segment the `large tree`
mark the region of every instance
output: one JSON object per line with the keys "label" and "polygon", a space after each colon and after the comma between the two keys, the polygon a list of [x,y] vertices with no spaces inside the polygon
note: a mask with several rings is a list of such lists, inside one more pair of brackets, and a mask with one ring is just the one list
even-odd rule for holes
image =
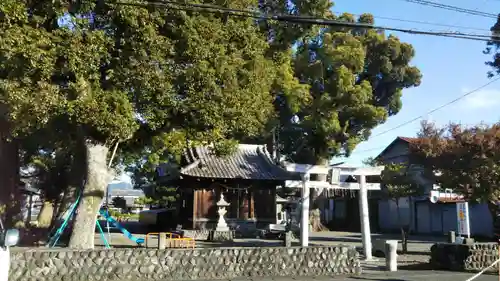
{"label": "large tree", "polygon": [[[251,83],[259,82],[272,87],[263,89],[270,92],[262,97],[267,103],[253,99],[250,95],[241,94],[241,100],[233,94],[234,88],[220,87],[219,78],[207,76],[207,81],[215,92],[219,92],[234,96],[233,102],[241,103],[242,112],[235,112],[241,124],[248,124],[244,127],[253,131],[234,130],[231,134],[226,135],[216,132],[212,135],[230,137],[228,141],[220,142],[215,147],[218,153],[230,153],[236,142],[266,142],[271,136],[271,132],[276,130],[282,109],[294,115],[307,100],[310,86],[301,82],[294,74],[293,63],[293,48],[300,39],[317,32],[319,28],[313,25],[261,20],[251,22],[255,25],[248,26],[248,21],[243,21],[247,27],[246,33],[252,35],[247,39],[258,40],[257,48],[249,48],[249,42],[242,41],[237,44],[229,42],[234,39],[234,34],[229,30],[227,21],[232,17],[225,15],[222,22],[217,22],[214,26],[208,17],[195,14],[200,18],[192,17],[198,26],[211,25],[210,30],[222,29],[215,37],[209,33],[203,34],[185,31],[182,35],[189,41],[179,41],[177,56],[183,70],[184,63],[193,62],[201,63],[199,70],[192,68],[188,73],[180,72],[181,79],[174,81],[184,92],[187,87],[193,91],[200,91],[189,84],[191,75],[205,75],[204,67],[216,65],[215,70],[225,72],[216,74],[235,78],[229,85],[238,86],[235,82],[244,77],[239,74],[235,76],[231,64],[227,64],[230,59],[224,54],[225,50],[236,50],[243,53],[243,57],[249,57],[247,53],[251,51],[251,56],[258,55],[260,61],[266,64],[261,66],[267,69]],[[199,138],[191,138],[187,143],[186,138],[191,132],[187,130],[179,130],[153,134],[147,129],[137,131],[137,136],[123,146],[120,155],[123,163],[132,173],[137,186],[155,184],[155,167],[161,163],[178,163],[185,147],[200,144]],[[230,6],[243,9],[254,8],[265,13],[285,15],[303,15],[315,17],[332,17],[330,0],[290,1],[246,0],[248,1],[232,1]],[[203,100],[207,107],[215,113],[223,111],[219,100],[206,96],[207,100]],[[194,122],[195,128],[199,118],[191,115],[196,113],[196,108],[191,108],[187,116],[181,115],[179,123]],[[223,115],[217,121],[231,125]],[[216,53],[210,50],[212,42],[216,42]],[[203,93],[207,85],[201,85]],[[177,24],[183,21],[171,20]],[[218,66],[226,64],[225,68]],[[246,109],[245,104],[251,105]],[[220,1],[213,1],[220,5]]]}
{"label": "large tree", "polygon": [[[356,145],[369,137],[372,129],[385,121],[390,116],[398,113],[402,106],[401,99],[403,89],[420,85],[421,78],[420,71],[409,63],[416,53],[411,45],[403,42],[393,35],[387,36],[384,31],[361,28],[343,28],[283,22],[259,21],[260,30],[268,37],[269,48],[266,56],[272,60],[278,71],[273,84],[272,91],[274,99],[275,115],[267,124],[265,133],[258,138],[249,139],[241,134],[234,135],[234,139],[261,142],[273,132],[279,133],[279,148],[281,153],[299,163],[326,164],[331,157],[349,154]],[[373,16],[366,14],[356,18],[348,13],[336,18],[331,12],[332,2],[319,1],[260,1],[260,9],[265,12],[272,13],[313,16],[365,24],[373,24]],[[160,157],[168,154],[165,150],[170,150],[172,138],[168,137],[161,149],[151,149],[159,153],[153,160],[160,162],[165,160]],[[174,150],[178,151],[178,146],[173,146]]]}
{"label": "large tree", "polygon": [[489,125],[479,125],[468,127],[457,124],[451,124],[440,128],[433,123],[423,122],[421,131],[419,135],[419,141],[411,144],[411,161],[428,169],[436,182],[443,188],[448,188],[457,193],[464,195],[469,201],[487,203],[492,216],[496,218],[497,205],[500,195],[500,154],[498,148],[500,141],[500,123]]}
{"label": "large tree", "polygon": [[[295,58],[295,74],[301,82],[309,85],[310,92],[296,113],[289,112],[286,103],[280,108],[282,129],[282,138],[285,143],[285,150],[291,154],[297,150],[295,159],[313,164],[324,164],[332,157],[350,153],[358,143],[368,139],[373,128],[386,121],[388,117],[397,114],[402,106],[401,98],[403,89],[420,85],[421,75],[419,69],[409,64],[416,53],[410,44],[401,42],[395,35],[386,36],[384,31],[370,29],[325,27],[315,36],[300,41]],[[373,24],[373,17],[366,14],[356,18],[349,14],[344,14],[336,20]]]}
{"label": "large tree", "polygon": [[[231,140],[259,134],[273,113],[272,90],[280,87],[281,80],[296,81],[288,73],[287,60],[274,60],[268,56],[271,47],[267,36],[253,19],[238,17],[229,17],[219,14],[169,9],[153,5],[147,7],[122,5],[112,1],[28,1],[9,0],[0,2],[0,101],[7,109],[7,117],[12,125],[12,132],[19,137],[28,136],[37,130],[47,128],[55,119],[64,121],[70,128],[67,132],[75,146],[75,150],[83,154],[83,191],[70,242],[71,247],[90,248],[94,245],[93,232],[98,211],[111,174],[107,166],[113,145],[121,141],[127,147],[139,147],[151,141],[151,136],[176,141],[176,146],[213,142],[222,151],[234,144]],[[234,8],[245,8],[258,5],[257,1],[232,1],[227,6]]]}
{"label": "large tree", "polygon": [[[418,86],[421,81],[421,72],[410,63],[416,52],[411,45],[402,42],[394,35],[387,36],[384,31],[365,28],[346,28],[318,26],[304,24],[265,21],[259,23],[262,31],[268,36],[270,48],[267,54],[278,67],[278,74],[273,85],[274,102],[276,115],[268,124],[266,138],[271,131],[279,132],[281,152],[296,161],[310,163],[325,163],[333,156],[348,155],[356,145],[369,137],[372,129],[385,121],[390,116],[398,113],[402,106],[401,99],[403,89]],[[263,12],[297,15],[315,16],[369,25],[374,23],[372,15],[366,14],[356,18],[348,13],[336,18],[331,12],[332,2],[318,0],[305,3],[301,1],[261,1],[259,7]],[[243,139],[238,134],[237,139]]]}
{"label": "large tree", "polygon": [[[284,153],[304,162],[323,163],[330,157],[349,151],[358,143],[367,138],[371,129],[399,110],[402,89],[420,83],[420,71],[408,64],[414,54],[412,46],[400,42],[393,36],[387,37],[380,31],[326,27],[259,20],[201,11],[170,9],[158,5],[130,6],[111,1],[96,0],[68,1],[62,0],[29,1],[8,0],[0,2],[0,101],[7,111],[12,133],[19,137],[28,136],[58,120],[68,124],[68,135],[82,159],[83,189],[70,247],[92,247],[95,219],[104,194],[104,189],[111,176],[107,166],[111,147],[122,142],[123,151],[141,151],[148,146],[152,165],[166,157],[173,160],[184,147],[202,143],[215,143],[216,152],[228,153],[237,141],[259,136],[263,128],[279,128]],[[211,2],[231,8],[256,8],[272,13],[333,18],[328,0],[293,1],[265,1],[239,0],[228,3]],[[365,14],[358,21],[372,24],[373,18]],[[338,20],[355,21],[351,15],[345,15]],[[140,1],[129,1],[130,4],[145,4]]]}
{"label": "large tree", "polygon": [[[333,26],[321,28],[315,36],[306,37],[299,41],[294,61],[295,75],[303,83],[309,86],[309,92],[298,102],[290,103],[290,99],[283,99],[277,108],[280,116],[280,138],[283,152],[296,162],[325,165],[332,157],[344,155],[348,156],[357,144],[368,139],[372,129],[386,121],[388,117],[397,114],[402,106],[401,98],[404,89],[420,85],[422,75],[420,71],[410,63],[415,54],[415,50],[410,44],[401,42],[395,35],[386,35],[384,31],[371,29],[355,28],[341,28]],[[356,18],[348,13],[335,19],[342,21],[355,22],[369,25],[374,23],[373,16],[366,14]],[[313,191],[312,198],[314,206],[316,195]]]}

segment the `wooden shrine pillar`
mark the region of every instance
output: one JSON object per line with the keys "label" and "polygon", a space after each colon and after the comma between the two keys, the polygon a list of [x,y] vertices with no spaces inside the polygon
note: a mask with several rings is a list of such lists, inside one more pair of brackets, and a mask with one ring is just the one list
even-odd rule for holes
{"label": "wooden shrine pillar", "polygon": [[254,219],[255,218],[254,209],[255,209],[254,204],[254,192],[252,188],[249,188],[248,191],[248,210],[249,214],[248,215],[250,219]]}
{"label": "wooden shrine pillar", "polygon": [[193,207],[192,224],[192,229],[196,229],[197,218],[198,210],[198,191],[197,189],[193,189]]}

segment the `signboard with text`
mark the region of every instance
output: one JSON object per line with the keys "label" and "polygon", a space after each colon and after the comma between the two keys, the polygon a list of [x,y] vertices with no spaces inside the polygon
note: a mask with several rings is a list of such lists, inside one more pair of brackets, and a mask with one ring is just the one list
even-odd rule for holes
{"label": "signboard with text", "polygon": [[457,234],[466,236],[470,239],[470,228],[469,213],[468,202],[458,202],[457,204],[456,202],[457,212]]}

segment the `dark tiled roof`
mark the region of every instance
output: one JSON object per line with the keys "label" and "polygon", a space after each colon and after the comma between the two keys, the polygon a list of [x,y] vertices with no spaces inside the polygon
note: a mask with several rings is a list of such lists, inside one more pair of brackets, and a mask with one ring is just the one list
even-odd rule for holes
{"label": "dark tiled roof", "polygon": [[215,156],[209,146],[201,146],[190,149],[185,154],[185,159],[188,164],[181,169],[181,174],[194,177],[228,179],[244,179],[267,180],[288,180],[295,179],[295,176],[279,166],[274,164],[264,145],[240,144],[232,155],[221,157]]}
{"label": "dark tiled roof", "polygon": [[399,136],[398,139],[400,139],[406,142],[410,143],[414,143],[418,142],[419,139],[417,138],[403,137]]}
{"label": "dark tiled roof", "polygon": [[379,155],[374,158],[376,159],[380,159],[396,144],[402,142],[404,142],[408,144],[414,144],[418,143],[419,139],[420,138],[410,137],[403,137],[399,136],[391,142],[383,151],[379,153]]}

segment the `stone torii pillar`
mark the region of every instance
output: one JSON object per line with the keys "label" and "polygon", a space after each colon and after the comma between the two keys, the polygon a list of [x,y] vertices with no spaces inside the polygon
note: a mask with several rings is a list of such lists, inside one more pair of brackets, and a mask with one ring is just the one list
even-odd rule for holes
{"label": "stone torii pillar", "polygon": [[372,249],[371,234],[369,214],[368,193],[369,185],[371,186],[373,190],[380,190],[380,184],[367,184],[366,181],[366,176],[373,176],[380,175],[384,167],[379,165],[378,167],[374,167],[358,168],[353,171],[345,172],[354,176],[358,179],[358,183],[349,184],[353,186],[357,185],[357,189],[359,189],[359,209],[361,225],[362,240],[365,258],[367,260],[373,259],[372,253]]}
{"label": "stone torii pillar", "polygon": [[[372,249],[371,234],[369,214],[368,191],[369,189],[374,190],[380,190],[380,184],[366,183],[366,176],[371,176],[380,175],[384,167],[380,166],[378,167],[355,168],[345,167],[332,167],[330,179],[331,188],[338,189],[359,190],[359,209],[361,229],[363,249],[366,260],[372,259]],[[358,179],[358,183],[348,183],[340,181],[340,175],[349,176],[353,176]]]}
{"label": "stone torii pillar", "polygon": [[327,175],[330,168],[327,166],[303,164],[287,163],[283,163],[287,171],[291,172],[300,173],[302,180],[300,181],[291,180],[287,181],[285,185],[288,187],[294,188],[301,189],[301,216],[300,231],[301,237],[300,239],[302,247],[307,247],[309,244],[309,229],[310,225],[309,218],[310,192],[310,188],[325,188],[331,186],[326,182],[314,181],[310,181],[310,174],[320,174]]}
{"label": "stone torii pillar", "polygon": [[371,233],[369,216],[368,193],[366,185],[366,175],[360,175],[359,188],[359,202],[361,226],[362,240],[365,257],[368,261],[372,259],[372,252]]}
{"label": "stone torii pillar", "polygon": [[301,228],[300,241],[302,247],[307,247],[309,244],[309,214],[310,192],[308,184],[309,178],[311,176],[307,173],[302,176],[302,185],[301,200],[302,204],[301,213],[301,223],[300,230]]}
{"label": "stone torii pillar", "polygon": [[[368,195],[368,190],[380,190],[380,184],[366,183],[366,176],[376,175],[380,175],[383,169],[383,166],[377,167],[356,168],[344,167],[332,167],[328,166],[288,163],[283,163],[287,171],[291,172],[300,173],[302,177],[302,181],[290,180],[286,181],[285,186],[293,188],[298,188],[302,189],[301,231],[301,245],[304,247],[308,246],[309,238],[309,209],[310,197],[309,188],[330,189],[336,189],[359,190],[359,203],[361,227],[364,254],[367,260],[372,259],[372,251],[371,234],[369,218]],[[322,181],[310,181],[309,174],[330,174],[330,182]],[[352,183],[340,182],[340,175],[349,176],[354,176],[358,178],[358,183]]]}

